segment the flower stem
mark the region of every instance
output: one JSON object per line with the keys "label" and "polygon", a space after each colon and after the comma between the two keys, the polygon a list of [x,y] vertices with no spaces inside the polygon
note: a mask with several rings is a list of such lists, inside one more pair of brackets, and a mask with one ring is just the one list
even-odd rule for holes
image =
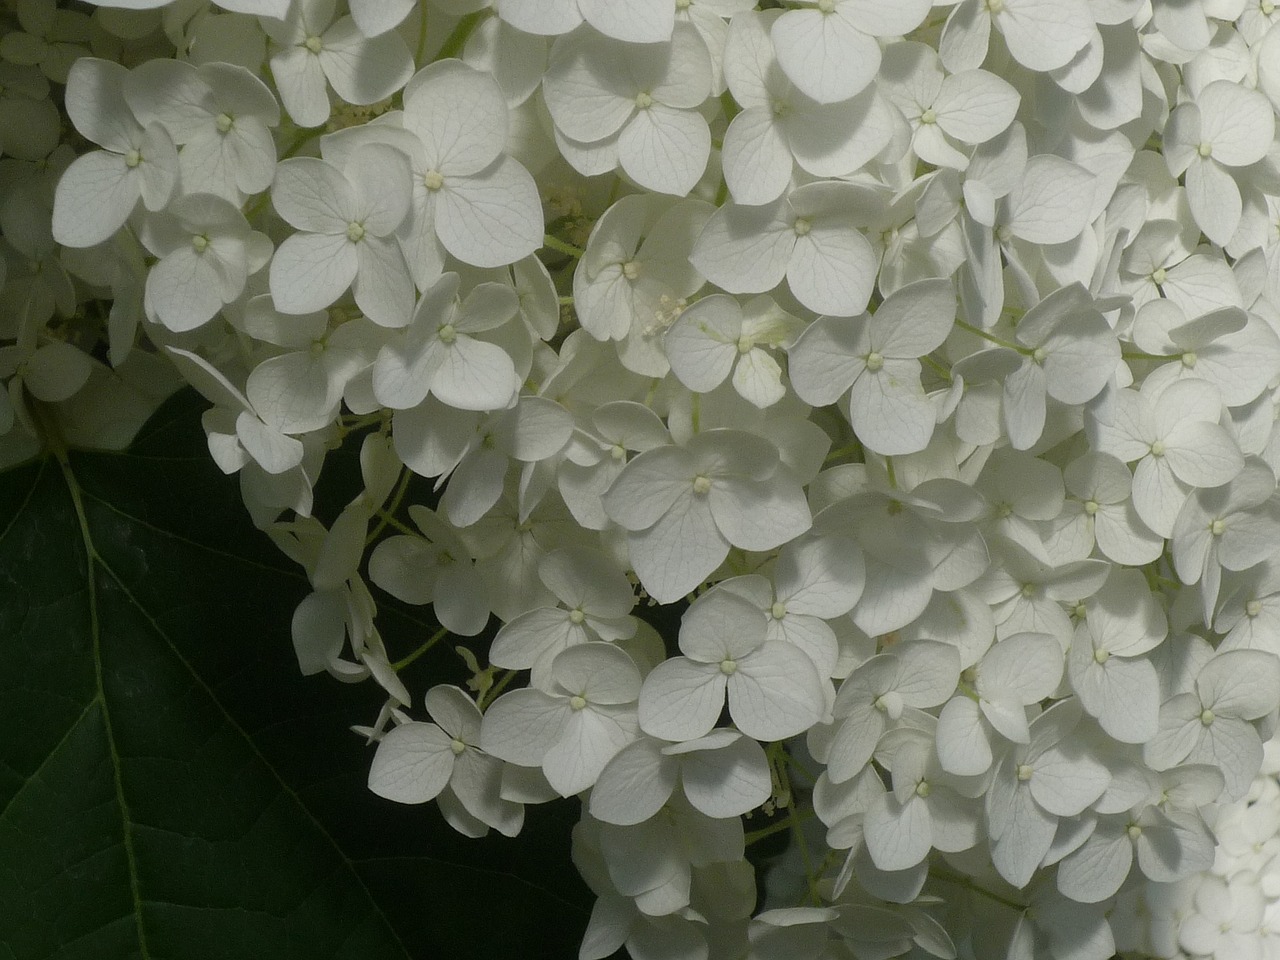
{"label": "flower stem", "polygon": [[442,627],[427,640],[409,655],[391,665],[393,670],[399,672],[410,665],[434,646],[449,633],[447,629]]}
{"label": "flower stem", "polygon": [[585,252],[584,250],[559,239],[549,234],[544,236],[543,246],[574,258],[575,259],[581,259]]}
{"label": "flower stem", "polygon": [[488,10],[480,10],[465,16],[460,20],[453,31],[443,44],[437,56],[437,60],[453,58],[459,54],[475,28],[488,14]]}

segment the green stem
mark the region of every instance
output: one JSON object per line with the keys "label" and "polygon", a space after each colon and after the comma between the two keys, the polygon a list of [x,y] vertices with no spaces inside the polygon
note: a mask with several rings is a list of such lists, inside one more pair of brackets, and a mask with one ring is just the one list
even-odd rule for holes
{"label": "green stem", "polygon": [[923,363],[935,371],[939,376],[948,381],[952,381],[953,377],[949,367],[929,355],[925,355],[919,358]]}
{"label": "green stem", "polygon": [[376,515],[380,518],[380,522],[379,531],[385,526],[389,526],[406,535],[421,538],[421,533],[405,524],[394,517],[384,510],[380,510]]}
{"label": "green stem", "polygon": [[809,899],[812,905],[816,907],[822,905],[822,899],[816,887],[817,877],[814,870],[813,861],[801,823],[794,817],[794,807],[788,817],[793,839],[800,852],[805,871]]}
{"label": "green stem", "polygon": [[488,10],[481,10],[465,16],[460,20],[441,48],[437,56],[437,60],[453,58],[459,54],[475,28],[488,15]]}
{"label": "green stem", "polygon": [[428,4],[422,2],[420,9],[419,29],[414,57],[415,66],[423,66],[424,64],[426,45],[428,33]]}
{"label": "green stem", "polygon": [[760,829],[746,832],[744,838],[746,844],[750,845],[783,831],[792,829],[793,821],[797,821],[802,824],[815,815],[811,807],[791,808],[790,812],[787,817]]}
{"label": "green stem", "polygon": [[1028,909],[1028,905],[1016,902],[986,889],[975,883],[969,878],[935,865],[930,868],[930,877],[936,879],[959,886],[1020,913]]}
{"label": "green stem", "polygon": [[957,318],[954,322],[956,326],[992,343],[1015,351],[1023,355],[1031,356],[1034,351],[1017,343],[1000,338],[982,329]]}
{"label": "green stem", "polygon": [[399,672],[410,665],[448,635],[448,629],[443,627],[409,655],[391,665],[394,671]]}
{"label": "green stem", "polygon": [[481,698],[478,707],[482,710],[498,696],[510,683],[514,679],[518,672],[514,670],[508,670],[504,674]]}
{"label": "green stem", "polygon": [[846,456],[857,455],[862,455],[864,451],[861,443],[856,440],[850,444],[836,449],[830,452],[824,459],[824,466],[832,464],[833,462]]}
{"label": "green stem", "polygon": [[392,517],[398,509],[406,493],[412,474],[408,469],[403,469],[402,474],[392,498],[390,505],[386,509],[379,512],[379,522],[371,533],[366,536],[365,543],[366,548],[373,543],[390,522]]}
{"label": "green stem", "polygon": [[1162,362],[1179,358],[1175,355],[1162,355],[1149,353],[1138,351],[1122,351],[1122,359],[1127,360],[1142,360]]}
{"label": "green stem", "polygon": [[577,259],[581,259],[585,252],[584,250],[559,239],[547,233],[544,237],[543,246]]}
{"label": "green stem", "polygon": [[574,304],[574,296],[560,296],[558,299],[558,303],[562,306],[570,306]]}

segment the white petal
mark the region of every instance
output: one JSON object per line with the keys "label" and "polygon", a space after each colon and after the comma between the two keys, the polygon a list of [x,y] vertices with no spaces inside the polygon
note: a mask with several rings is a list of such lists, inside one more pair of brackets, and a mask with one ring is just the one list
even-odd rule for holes
{"label": "white petal", "polygon": [[864,827],[864,838],[868,852],[878,868],[888,871],[904,870],[915,866],[927,856],[932,846],[931,822],[928,807],[922,799],[913,795],[902,804],[889,792],[875,798],[867,812]]}
{"label": "white petal", "polygon": [[632,0],[626,3],[617,3],[612,0],[580,0],[580,8],[585,19],[596,29],[606,36],[632,43],[658,43],[671,38],[675,23],[675,7],[664,0]]}
{"label": "white petal", "polygon": [[812,519],[802,488],[785,474],[779,473],[764,482],[733,478],[714,481],[709,497],[711,513],[719,530],[731,544],[747,550],[770,550],[794,539],[809,529]]}
{"label": "white petal", "polygon": [[399,245],[392,239],[367,235],[355,247],[357,262],[357,271],[352,283],[353,297],[367,318],[382,327],[397,328],[408,324],[414,309],[415,299],[414,286]]}
{"label": "white petal", "polygon": [[825,707],[822,682],[808,656],[792,645],[779,641],[769,641],[736,663],[738,668],[728,679],[729,711],[736,725],[747,735],[761,741],[782,740],[802,733],[821,720]]}
{"label": "white petal", "polygon": [[1083,0],[1020,0],[1008,4],[993,19],[1003,34],[1013,56],[1019,63],[1031,70],[1048,71],[1064,66],[1088,43],[1094,30],[1093,19]]}
{"label": "white petal", "polygon": [[652,526],[644,530],[630,533],[627,542],[633,568],[647,592],[661,603],[670,603],[688,594],[708,577],[726,558],[730,544],[718,528],[706,499],[691,495],[679,500]]}
{"label": "white petal", "polygon": [[705,171],[711,147],[710,130],[704,118],[697,111],[676,109],[654,101],[649,108],[638,111],[622,130],[618,140],[618,156],[623,170],[641,186],[656,192],[687,196]]}
{"label": "white petal", "polygon": [[878,372],[865,371],[853,385],[850,396],[849,417],[852,425],[860,440],[869,448],[884,455],[912,454],[924,450],[932,436],[938,416],[932,403],[925,395],[919,377],[919,363],[914,360],[886,360]]}
{"label": "white petal", "polygon": [[436,230],[441,242],[454,256],[474,266],[491,267],[513,263],[531,254],[541,245],[543,236],[542,208],[533,178],[519,162],[505,156],[495,165],[471,177],[449,179],[439,196],[436,209]]}
{"label": "white petal", "polygon": [[358,255],[354,244],[343,234],[297,233],[285,239],[277,249],[271,263],[269,276],[272,299],[277,309],[283,313],[303,314],[325,309],[341,296],[355,278],[358,267]]}
{"label": "white petal", "polygon": [[68,247],[90,247],[107,240],[122,227],[138,203],[141,187],[138,173],[127,166],[123,156],[103,151],[93,151],[76,158],[59,179],[55,193],[52,226],[54,240]]}
{"label": "white petal", "polygon": [[415,75],[405,89],[404,127],[418,136],[425,146],[428,166],[449,178],[477,174],[496,160],[505,148],[508,134],[508,111],[502,91],[491,76],[455,60],[442,60],[429,65]]}
{"label": "white petal", "polygon": [[790,288],[800,302],[815,312],[847,317],[855,316],[866,308],[873,287],[878,263],[870,244],[862,234],[845,223],[819,223],[814,224],[807,234],[797,239],[786,273]]}
{"label": "white petal", "polygon": [[323,48],[317,57],[321,68],[340,98],[350,104],[367,105],[386,99],[405,85],[413,72],[413,60],[407,45],[397,32],[388,32],[371,39],[363,36],[350,17],[343,17],[322,34]]}
{"label": "white petal", "polygon": [[451,738],[435,724],[411,722],[393,728],[383,736],[371,764],[368,780],[370,790],[383,798],[402,803],[423,803],[435,798],[447,785],[454,766],[454,754],[450,748]]}
{"label": "white petal", "polygon": [[344,233],[352,221],[359,219],[361,213],[353,187],[339,169],[324,160],[306,157],[287,160],[278,165],[272,191],[272,203],[277,213],[287,222],[299,230],[331,234]]}
{"label": "white petal", "polygon": [[1035,244],[1061,243],[1078,236],[1087,224],[1092,207],[1094,175],[1079,165],[1052,155],[1040,155],[1028,161],[1021,181],[1009,196],[1009,227],[1016,236]]}
{"label": "white petal", "polygon": [[510,356],[498,345],[460,335],[454,343],[443,351],[442,361],[436,371],[431,383],[431,392],[444,403],[457,409],[482,411],[502,409],[508,404],[519,387],[519,379]]}
{"label": "white petal", "polygon": [[1063,861],[1058,870],[1057,881],[1058,888],[1063,894],[1080,903],[1099,903],[1115,893],[1128,875],[1133,862],[1133,844],[1123,831],[1096,831],[1081,848]]}
{"label": "white petal", "polygon": [[[758,742],[748,737],[737,736],[728,745],[679,753],[682,757],[681,774],[685,794],[694,808],[710,817],[721,819],[740,816],[763,804],[771,796],[772,788],[768,762],[764,751]],[[675,755],[675,748],[670,748],[666,753]]]}
{"label": "white petal", "polygon": [[727,203],[714,213],[699,236],[690,258],[694,267],[711,282],[732,293],[761,293],[773,289],[784,277],[797,238],[785,216],[788,209],[783,199],[771,204],[757,207]]}
{"label": "white petal", "polygon": [[481,746],[487,753],[504,760],[526,766],[540,766],[546,753],[558,740],[571,712],[567,700],[559,700],[537,690],[524,689],[506,693],[496,699],[485,711],[481,731]]}
{"label": "white petal", "polygon": [[792,156],[772,110],[767,107],[751,107],[736,116],[725,133],[721,160],[725,179],[732,197],[737,203],[753,205],[770,203],[782,195],[790,182],[793,164]]}
{"label": "white petal", "polygon": [[683,312],[664,336],[664,346],[673,371],[682,384],[695,392],[707,393],[719,386],[729,374],[738,355],[737,341],[742,327],[742,309],[732,297],[714,294],[698,301]]}
{"label": "white petal", "polygon": [[219,293],[219,278],[210,257],[203,257],[192,248],[178,250],[161,259],[148,273],[146,284],[146,301],[162,324],[177,333],[195,329],[211,320],[224,305]]}
{"label": "white petal", "polygon": [[955,697],[945,705],[940,715],[937,730],[937,745],[939,760],[945,771],[962,776],[975,776],[989,769],[993,758],[987,734],[983,728],[978,704],[966,697]]}
{"label": "white petal", "polygon": [[817,10],[789,10],[775,21],[771,33],[778,62],[789,79],[805,94],[820,103],[831,103],[851,98],[870,84],[880,66],[881,52],[875,40],[856,29],[844,16],[824,14]]}
{"label": "white petal", "polygon": [[236,423],[236,433],[241,443],[253,459],[269,474],[279,474],[292,469],[301,463],[304,451],[300,441],[284,435],[274,428],[267,425],[247,411],[239,414]]}
{"label": "white petal", "polygon": [[640,823],[652,817],[669,799],[678,779],[680,765],[676,759],[663,756],[660,742],[649,738],[643,738],[624,748],[611,759],[599,773],[591,795],[589,807],[592,816],[605,822],[624,826]]}
{"label": "white petal", "polygon": [[1187,199],[1197,224],[1212,241],[1221,245],[1229,243],[1234,235],[1241,219],[1242,203],[1239,189],[1232,177],[1213,158],[1203,159],[1197,157],[1187,170],[1185,176]]}
{"label": "white petal", "polygon": [[683,657],[674,657],[660,664],[645,678],[638,701],[639,721],[642,730],[652,736],[674,741],[692,740],[705,735],[713,728],[724,705],[727,678],[718,665],[696,663]]}

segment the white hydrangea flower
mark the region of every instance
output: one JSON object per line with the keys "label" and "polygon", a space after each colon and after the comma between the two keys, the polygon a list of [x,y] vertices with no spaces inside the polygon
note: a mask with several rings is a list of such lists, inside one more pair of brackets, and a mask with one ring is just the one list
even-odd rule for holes
{"label": "white hydrangea flower", "polygon": [[299,231],[281,242],[270,264],[270,289],[276,308],[286,313],[308,313],[328,307],[350,286],[357,304],[374,322],[387,327],[405,327],[413,309],[413,288],[404,259],[393,235],[408,212],[410,200],[409,167],[403,155],[383,144],[370,144],[357,149],[342,168],[317,158],[295,158],[280,163],[272,190],[272,202],[281,216]]}
{"label": "white hydrangea flower", "polygon": [[821,718],[824,708],[822,681],[808,656],[799,649],[780,640],[767,640],[765,618],[752,604],[725,590],[714,590],[698,600],[685,614],[680,631],[680,648],[685,655],[669,659],[649,673],[639,694],[640,728],[651,736],[678,741],[696,740],[711,732],[727,698],[730,715],[741,732],[759,740],[776,741],[802,733]]}
{"label": "white hydrangea flower", "polygon": [[168,203],[178,183],[179,161],[175,143],[162,125],[154,121],[144,126],[134,115],[123,93],[128,71],[120,65],[102,59],[82,58],[73,65],[67,80],[66,107],[70,119],[82,136],[106,149],[86,153],[76,159],[59,180],[53,206],[53,236],[61,245],[86,248],[107,240],[123,226],[141,199],[147,210],[158,211]]}
{"label": "white hydrangea flower", "polygon": [[260,24],[276,48],[269,61],[283,107],[299,126],[314,127],[324,123],[331,115],[328,86],[346,103],[361,105],[374,104],[401,89],[412,74],[413,60],[404,39],[392,31],[371,38],[362,34],[353,17],[337,17],[337,0],[292,0],[284,17],[277,19],[274,14],[260,17]]}

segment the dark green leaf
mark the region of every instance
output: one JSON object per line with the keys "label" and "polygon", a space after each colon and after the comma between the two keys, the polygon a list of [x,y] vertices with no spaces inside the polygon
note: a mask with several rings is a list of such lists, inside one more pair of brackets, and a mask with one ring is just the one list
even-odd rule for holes
{"label": "dark green leaf", "polygon": [[[532,810],[523,836],[470,841],[452,834],[433,807],[401,808],[374,797],[363,786],[371,751],[347,726],[373,721],[379,702],[376,690],[299,676],[288,636],[291,613],[308,588],[305,580],[246,519],[234,480],[222,476],[209,460],[199,422],[199,401],[184,395],[162,409],[127,455],[72,453],[0,474],[0,958],[234,960],[574,957],[591,899],[568,860],[568,825],[578,813],[571,802]],[[392,608],[384,626],[406,652],[431,626]]]}

